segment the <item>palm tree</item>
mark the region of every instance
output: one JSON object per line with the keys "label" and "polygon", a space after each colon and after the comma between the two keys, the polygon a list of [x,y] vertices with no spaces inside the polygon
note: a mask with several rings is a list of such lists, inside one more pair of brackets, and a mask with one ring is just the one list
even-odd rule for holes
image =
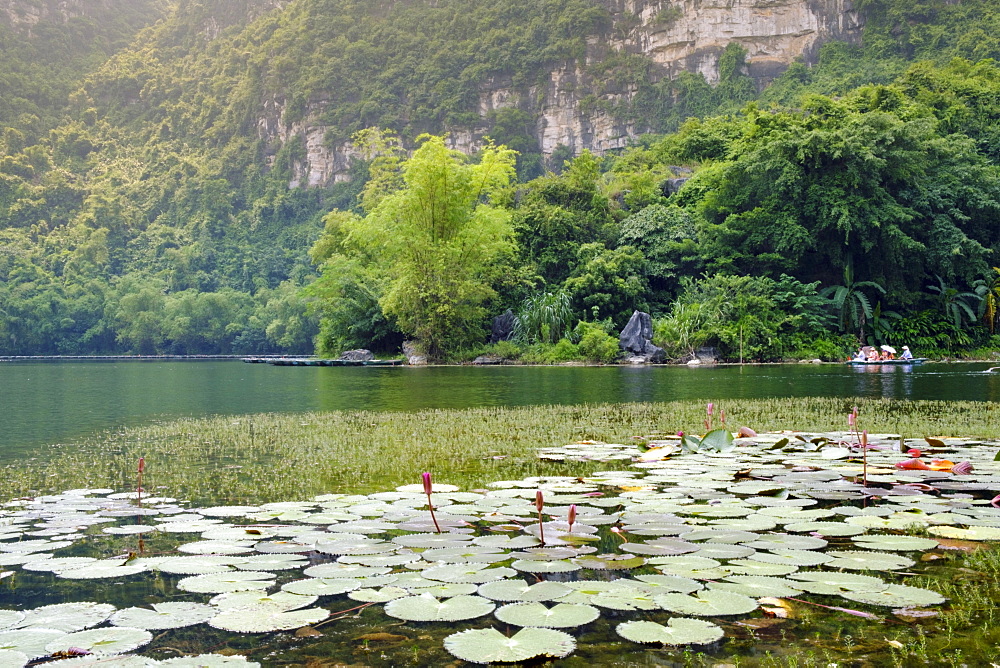
{"label": "palm tree", "polygon": [[873,311],[869,297],[862,290],[870,287],[884,295],[887,291],[879,284],[872,281],[854,281],[853,270],[853,263],[849,260],[844,270],[844,285],[829,286],[820,291],[820,296],[829,299],[829,304],[838,315],[838,320],[842,332],[853,332],[857,331],[859,340],[864,341],[864,334],[865,324],[873,317]]}
{"label": "palm tree", "polygon": [[991,335],[994,333],[997,319],[1000,314],[1000,268],[992,267],[995,274],[989,282],[982,279],[978,280],[973,284],[976,296],[981,300],[978,314],[984,324],[989,328]]}
{"label": "palm tree", "polygon": [[971,322],[976,320],[976,315],[968,299],[982,299],[975,292],[961,292],[956,288],[947,286],[939,275],[935,275],[939,285],[929,285],[928,289],[939,293],[938,301],[942,311],[947,318],[953,322],[956,327],[961,327],[965,318]]}

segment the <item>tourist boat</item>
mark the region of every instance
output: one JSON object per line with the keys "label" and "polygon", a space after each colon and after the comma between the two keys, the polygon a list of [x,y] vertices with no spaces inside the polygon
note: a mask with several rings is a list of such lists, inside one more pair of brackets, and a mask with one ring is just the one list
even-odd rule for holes
{"label": "tourist boat", "polygon": [[927,358],[914,358],[912,359],[895,359],[889,360],[859,361],[851,360],[844,363],[849,365],[867,366],[884,365],[908,365],[921,364],[927,361]]}
{"label": "tourist boat", "polygon": [[333,359],[299,358],[278,358],[266,360],[266,363],[277,366],[397,366],[403,364],[403,360],[398,359],[390,360],[355,360]]}

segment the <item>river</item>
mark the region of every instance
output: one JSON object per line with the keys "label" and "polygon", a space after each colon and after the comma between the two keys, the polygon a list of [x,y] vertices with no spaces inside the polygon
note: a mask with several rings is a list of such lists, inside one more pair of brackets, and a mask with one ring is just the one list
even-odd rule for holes
{"label": "river", "polygon": [[335,410],[411,410],[505,405],[562,404],[811,396],[882,397],[913,399],[1000,401],[1000,374],[985,373],[990,363],[931,363],[910,367],[859,367],[807,364],[700,367],[657,366],[653,367],[278,367],[234,361],[80,361],[0,363],[0,462],[28,457],[38,445],[69,442],[103,430],[175,418],[265,412],[297,412]]}

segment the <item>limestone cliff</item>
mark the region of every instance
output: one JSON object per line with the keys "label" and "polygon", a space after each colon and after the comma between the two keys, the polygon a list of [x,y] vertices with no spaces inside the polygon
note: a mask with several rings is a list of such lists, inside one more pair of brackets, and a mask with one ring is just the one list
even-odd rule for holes
{"label": "limestone cliff", "polygon": [[[486,118],[496,110],[513,106],[530,113],[536,120],[534,131],[540,150],[548,155],[561,145],[576,154],[585,149],[600,153],[625,146],[631,138],[650,130],[651,125],[641,119],[624,120],[607,110],[628,103],[637,91],[627,85],[608,86],[594,75],[592,66],[616,53],[638,55],[650,60],[649,78],[654,82],[687,71],[701,73],[711,85],[719,80],[719,58],[728,44],[737,42],[746,52],[746,72],[760,89],[797,59],[813,62],[822,43],[832,40],[854,42],[860,38],[861,21],[850,0],[601,0],[613,17],[609,33],[590,37],[585,60],[557,63],[531,86],[516,87],[502,77],[486,79],[480,86],[479,113],[484,120],[479,127],[448,127],[452,147],[465,151],[475,150],[489,130]],[[327,128],[317,122],[324,105],[314,104],[302,121],[283,123],[284,100],[270,99],[257,127],[261,138],[270,141],[302,141],[305,145],[304,157],[297,163],[297,174],[291,185],[327,185],[344,179],[354,152],[348,143],[329,146],[323,141]]]}

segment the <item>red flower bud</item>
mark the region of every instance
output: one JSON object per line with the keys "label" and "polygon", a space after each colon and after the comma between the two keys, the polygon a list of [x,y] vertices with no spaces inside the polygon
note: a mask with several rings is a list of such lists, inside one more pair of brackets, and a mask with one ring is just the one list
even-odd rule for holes
{"label": "red flower bud", "polygon": [[428,495],[432,494],[432,489],[431,472],[424,472],[422,475],[424,492]]}

